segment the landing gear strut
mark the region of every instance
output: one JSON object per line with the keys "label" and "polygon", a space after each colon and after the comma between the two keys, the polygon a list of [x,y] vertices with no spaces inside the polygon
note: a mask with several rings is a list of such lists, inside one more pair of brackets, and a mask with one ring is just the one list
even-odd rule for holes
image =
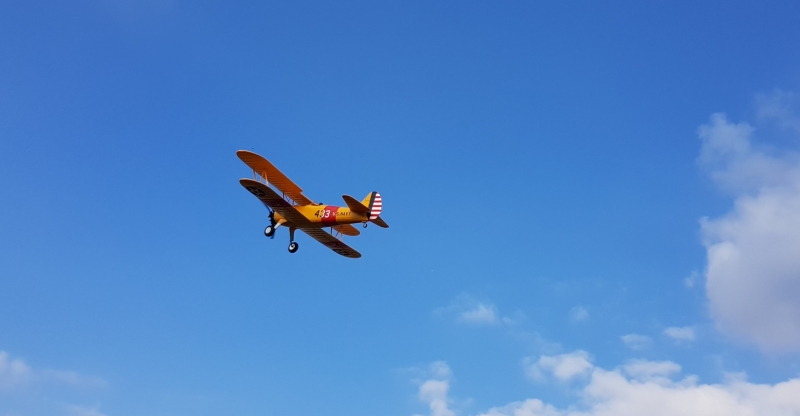
{"label": "landing gear strut", "polygon": [[290,244],[287,250],[291,253],[295,253],[299,248],[299,247],[298,243],[294,241],[294,237],[295,229],[294,227],[290,228]]}

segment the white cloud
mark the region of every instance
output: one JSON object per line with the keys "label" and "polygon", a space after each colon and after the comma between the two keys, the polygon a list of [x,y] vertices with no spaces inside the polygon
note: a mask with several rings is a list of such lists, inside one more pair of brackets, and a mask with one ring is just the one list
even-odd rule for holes
{"label": "white cloud", "polygon": [[452,373],[448,365],[443,361],[435,361],[429,365],[429,372],[432,377],[439,379],[449,379],[452,377]]}
{"label": "white cloud", "polygon": [[708,124],[701,126],[698,130],[698,134],[702,141],[701,153],[698,161],[708,169],[713,180],[726,190],[737,196],[751,195],[765,189],[789,187],[797,188],[799,155],[792,153],[776,156],[754,148],[751,140],[754,129],[747,123],[734,124],[728,121],[725,114],[717,113],[712,115]]}
{"label": "white cloud", "polygon": [[452,373],[448,365],[442,361],[437,361],[430,364],[428,372],[430,378],[422,382],[419,387],[418,396],[419,400],[424,402],[429,406],[431,416],[455,416],[455,412],[449,408],[450,401],[448,395]]}
{"label": "white cloud", "polygon": [[29,366],[20,359],[10,359],[8,353],[4,351],[0,351],[0,390],[7,390],[26,384],[32,379],[33,375],[32,371]]}
{"label": "white cloud", "polygon": [[795,110],[799,102],[798,97],[793,93],[776,89],[768,94],[759,94],[756,98],[758,108],[757,115],[759,119],[777,123],[779,127],[800,133],[800,117]]}
{"label": "white cloud", "polygon": [[46,383],[52,383],[86,388],[103,387],[107,385],[106,381],[99,377],[83,375],[76,372],[47,369],[33,369],[20,358],[10,359],[8,353],[4,351],[0,351],[0,390],[9,390],[36,382],[37,384]]}
{"label": "white cloud", "polygon": [[676,341],[693,341],[695,338],[695,330],[691,327],[668,327],[662,332],[667,336],[671,338]]}
{"label": "white cloud", "polygon": [[448,406],[448,399],[447,395],[449,388],[449,380],[427,380],[419,387],[419,399],[429,404],[431,416],[454,416],[455,414]]}
{"label": "white cloud", "polygon": [[646,348],[650,346],[651,342],[651,338],[647,336],[638,334],[628,334],[626,335],[622,335],[620,338],[625,345],[629,348],[636,350],[641,350]]}
{"label": "white cloud", "polygon": [[538,399],[529,399],[521,402],[515,402],[503,407],[498,407],[490,409],[489,411],[480,415],[481,416],[561,416],[565,414],[558,410],[553,406],[545,403]]}
{"label": "white cloud", "polygon": [[624,372],[629,375],[632,379],[642,381],[651,381],[668,380],[667,378],[672,375],[680,372],[681,366],[673,362],[667,361],[662,361],[632,360],[623,366]]}
{"label": "white cloud", "polygon": [[733,377],[721,384],[698,384],[696,377],[691,376],[678,380],[671,378],[680,371],[680,365],[670,362],[652,362],[643,360],[631,362],[619,369],[607,370],[597,367],[592,368],[589,382],[581,388],[579,400],[561,409],[534,398],[491,409],[480,416],[667,416],[682,415],[705,416],[753,416],[757,415],[780,416],[800,415],[800,379],[793,379],[777,384],[753,384],[740,377]]}
{"label": "white cloud", "polygon": [[496,307],[491,303],[477,300],[471,296],[466,294],[461,294],[447,307],[437,308],[434,312],[435,315],[442,315],[452,317],[459,323],[469,325],[480,326],[512,325],[515,321],[509,317],[500,315]]}
{"label": "white cloud", "polygon": [[557,379],[564,382],[587,376],[593,367],[589,354],[586,351],[578,350],[571,353],[551,356],[544,355],[534,362],[529,358],[525,359],[524,363],[527,376],[538,381],[542,381],[546,379],[546,374],[550,374]]}
{"label": "white cloud", "polygon": [[458,321],[470,324],[481,325],[490,325],[497,324],[499,321],[493,305],[487,305],[480,302],[474,309],[461,312],[458,317]]}
{"label": "white cloud", "polygon": [[586,308],[578,306],[579,307],[573,307],[570,311],[570,319],[574,322],[579,322],[585,320],[590,316]]}
{"label": "white cloud", "polygon": [[[765,351],[800,351],[800,273],[800,171],[800,154],[793,152],[770,152],[756,148],[752,143],[753,128],[746,123],[735,124],[728,121],[724,114],[713,114],[709,123],[700,127],[698,133],[703,142],[700,162],[710,170],[711,177],[725,190],[733,193],[735,201],[732,211],[719,218],[701,220],[702,235],[707,252],[706,289],[711,314],[719,329],[726,333],[755,344]],[[762,104],[761,118],[788,121],[794,113],[777,111],[777,107]],[[777,97],[783,103],[785,97]]]}

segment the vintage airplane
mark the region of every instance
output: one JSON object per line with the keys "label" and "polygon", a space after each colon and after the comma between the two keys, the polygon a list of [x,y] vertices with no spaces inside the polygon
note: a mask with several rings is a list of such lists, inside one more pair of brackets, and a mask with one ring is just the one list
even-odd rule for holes
{"label": "vintage airplane", "polygon": [[363,228],[367,227],[368,222],[372,222],[381,227],[389,228],[380,215],[382,208],[382,200],[379,193],[372,192],[360,202],[349,195],[342,195],[347,207],[332,206],[314,202],[302,194],[301,189],[266,159],[255,153],[239,149],[237,156],[253,170],[253,179],[241,179],[240,184],[259,199],[269,210],[270,225],[266,227],[264,234],[268,237],[273,238],[277,228],[283,226],[289,228],[290,242],[288,249],[290,253],[295,253],[300,246],[294,240],[295,230],[299,229],[340,255],[351,258],[360,258],[361,254],[344,243],[343,236],[356,236],[360,234],[359,230],[350,224],[363,223]]}

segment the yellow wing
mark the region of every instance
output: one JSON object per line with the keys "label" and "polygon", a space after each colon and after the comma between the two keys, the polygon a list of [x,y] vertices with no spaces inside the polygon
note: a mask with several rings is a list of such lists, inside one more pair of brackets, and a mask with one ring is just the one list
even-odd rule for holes
{"label": "yellow wing", "polygon": [[350,258],[360,258],[361,254],[321,228],[301,228],[301,230],[338,254]]}
{"label": "yellow wing", "polygon": [[287,201],[279,195],[270,187],[257,181],[250,179],[240,179],[240,184],[260,200],[267,206],[277,212],[293,225],[299,228],[311,226],[311,222],[299,212]]}
{"label": "yellow wing", "polygon": [[291,180],[267,160],[258,154],[244,150],[239,150],[236,155],[258,174],[266,179],[268,183],[272,185],[289,197],[299,205],[310,205],[315,203],[302,194],[302,189]]}

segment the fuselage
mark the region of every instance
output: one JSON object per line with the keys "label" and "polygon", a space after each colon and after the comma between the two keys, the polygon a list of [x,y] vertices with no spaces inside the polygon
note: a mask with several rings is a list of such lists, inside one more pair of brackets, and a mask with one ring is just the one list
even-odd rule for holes
{"label": "fuselage", "polygon": [[[354,212],[349,208],[343,207],[324,205],[307,205],[293,207],[313,224],[321,228],[343,224],[347,224],[362,223],[368,221],[369,217],[365,214],[361,214]],[[275,211],[275,220],[281,222],[285,222],[286,225],[291,226],[292,224]]]}

